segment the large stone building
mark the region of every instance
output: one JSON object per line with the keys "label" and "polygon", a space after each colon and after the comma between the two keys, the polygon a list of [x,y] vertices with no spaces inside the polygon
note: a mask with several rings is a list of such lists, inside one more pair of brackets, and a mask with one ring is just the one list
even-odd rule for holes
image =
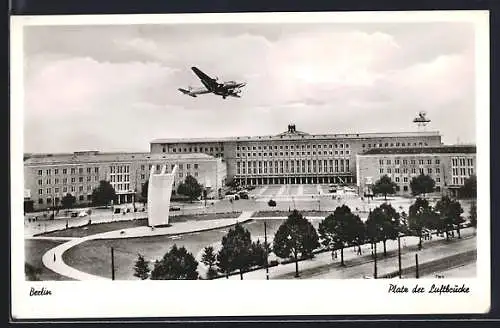
{"label": "large stone building", "polygon": [[357,154],[357,167],[358,185],[360,192],[365,193],[369,191],[372,184],[385,175],[389,176],[397,185],[397,195],[411,194],[410,182],[412,178],[422,174],[431,176],[436,184],[436,191],[453,196],[457,195],[458,190],[471,175],[476,175],[476,147],[468,145],[431,147],[398,149],[372,149],[362,154]]}
{"label": "large stone building", "polygon": [[228,137],[224,138],[164,139],[153,140],[150,145],[151,154],[179,154],[204,153],[223,159],[227,166],[227,173],[228,179],[235,179],[243,185],[340,183],[356,183],[356,155],[372,149],[403,149],[416,147],[420,148],[441,146],[441,136],[438,132],[378,133],[334,134],[310,134],[298,131],[294,125],[289,125],[287,131],[276,135]]}
{"label": "large stone building", "polygon": [[141,192],[142,185],[148,180],[151,168],[158,172],[163,164],[171,170],[175,165],[179,165],[174,184],[174,188],[189,175],[195,177],[200,184],[210,188],[209,190],[216,193],[223,187],[226,181],[226,168],[221,159],[204,154],[161,154],[139,153],[101,153],[97,151],[89,151],[66,154],[33,154],[24,160],[24,175],[25,193],[34,203],[34,209],[43,209],[54,205],[59,206],[63,196],[69,193],[75,196],[78,204],[90,203],[93,189],[99,185],[99,181],[104,180],[109,181],[117,193],[119,203],[132,202],[135,195]]}

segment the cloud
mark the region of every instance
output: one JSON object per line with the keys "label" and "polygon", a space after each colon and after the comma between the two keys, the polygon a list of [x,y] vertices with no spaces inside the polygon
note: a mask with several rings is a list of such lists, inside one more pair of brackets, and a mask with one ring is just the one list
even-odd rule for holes
{"label": "cloud", "polygon": [[[27,32],[25,68],[27,151],[71,151],[75,148],[124,149],[147,149],[149,141],[154,138],[273,134],[283,131],[288,123],[294,122],[299,130],[314,133],[338,132],[395,131],[414,129],[411,121],[418,110],[426,110],[438,129],[454,140],[457,134],[446,118],[452,116],[457,118],[466,137],[474,141],[474,81],[473,34],[467,33],[461,39],[459,31],[445,24],[428,28],[424,25],[394,27],[344,26],[338,29],[323,25],[298,26],[257,25],[248,27],[235,25],[229,27],[189,26],[50,28],[32,28]],[[202,86],[190,68],[197,65],[208,74],[222,80],[248,81],[240,99],[204,95],[197,98],[188,97],[177,92],[178,87]],[[434,35],[448,38],[440,42]],[[55,132],[54,123],[61,127]]]}

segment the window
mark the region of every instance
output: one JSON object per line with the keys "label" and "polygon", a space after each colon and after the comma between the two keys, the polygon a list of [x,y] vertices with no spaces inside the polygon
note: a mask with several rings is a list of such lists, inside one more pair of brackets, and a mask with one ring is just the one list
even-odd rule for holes
{"label": "window", "polygon": [[46,174],[49,175],[51,174],[51,169],[47,169],[49,170],[46,170]]}
{"label": "window", "polygon": [[[380,174],[383,174],[384,173],[384,169],[382,168],[380,168]],[[337,168],[336,167],[336,169],[337,169]]]}
{"label": "window", "polygon": [[87,168],[86,172],[87,170],[87,174],[90,174],[91,172],[91,168],[89,168],[91,167]]}
{"label": "window", "polygon": [[386,162],[388,166],[389,165],[391,164],[391,160],[387,160]]}
{"label": "window", "polygon": [[379,164],[382,165],[384,164],[384,160],[380,159],[382,160],[379,160]]}
{"label": "window", "polygon": [[39,195],[42,195],[43,193],[43,189],[39,189],[38,192]]}
{"label": "window", "polygon": [[[75,168],[71,168],[71,174],[75,174],[76,170]],[[113,172],[112,171],[112,173],[113,173]]]}
{"label": "window", "polygon": [[84,201],[84,196],[82,195],[79,196],[79,201]]}
{"label": "window", "polygon": [[83,168],[79,168],[79,174],[83,174]]}
{"label": "window", "polygon": [[59,191],[59,188],[55,188],[54,191],[56,193],[60,192]]}
{"label": "window", "polygon": [[51,184],[51,179],[47,179],[46,182],[46,184]]}
{"label": "window", "polygon": [[[42,176],[43,173],[42,170],[38,170],[38,175],[41,176]],[[43,201],[43,200],[42,199],[42,201]]]}
{"label": "window", "polygon": [[83,182],[83,177],[79,177],[79,181],[80,183]]}
{"label": "window", "polygon": [[63,192],[66,193],[67,191],[67,187],[63,187]]}
{"label": "window", "polygon": [[400,178],[399,177],[395,177],[395,182],[398,183],[400,182]]}
{"label": "window", "polygon": [[47,194],[50,194],[51,192],[51,188],[47,188],[46,191]]}
{"label": "window", "polygon": [[39,179],[38,181],[38,185],[42,185],[42,179]]}
{"label": "window", "polygon": [[406,186],[403,186],[403,191],[406,191],[404,192],[408,191],[408,186],[404,185]]}
{"label": "window", "polygon": [[440,164],[440,160],[438,159],[436,159],[435,162],[435,164]]}
{"label": "window", "polygon": [[440,168],[438,167],[435,168],[436,173],[440,174],[438,173],[440,173]]}
{"label": "window", "polygon": [[75,183],[76,179],[77,178],[73,177],[71,179],[71,183]]}

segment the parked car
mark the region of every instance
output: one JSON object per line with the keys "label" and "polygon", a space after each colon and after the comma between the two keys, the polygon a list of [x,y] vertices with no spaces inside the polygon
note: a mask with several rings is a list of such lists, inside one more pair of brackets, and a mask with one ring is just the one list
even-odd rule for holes
{"label": "parked car", "polygon": [[170,209],[172,211],[179,211],[182,209],[179,207],[175,206],[171,206]]}
{"label": "parked car", "polygon": [[226,194],[225,199],[232,200],[239,200],[240,197],[238,195],[234,194],[229,194],[231,195],[227,195]]}

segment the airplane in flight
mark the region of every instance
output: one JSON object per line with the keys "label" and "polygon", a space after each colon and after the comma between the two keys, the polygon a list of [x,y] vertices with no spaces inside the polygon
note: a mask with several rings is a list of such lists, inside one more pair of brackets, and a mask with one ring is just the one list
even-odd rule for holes
{"label": "airplane in flight", "polygon": [[182,88],[177,89],[184,94],[188,95],[192,97],[196,97],[201,94],[213,93],[220,96],[225,100],[228,96],[240,98],[241,88],[247,84],[243,82],[228,81],[221,83],[218,82],[218,78],[211,78],[196,67],[192,67],[193,72],[198,76],[205,88],[193,88],[189,87],[187,90]]}

